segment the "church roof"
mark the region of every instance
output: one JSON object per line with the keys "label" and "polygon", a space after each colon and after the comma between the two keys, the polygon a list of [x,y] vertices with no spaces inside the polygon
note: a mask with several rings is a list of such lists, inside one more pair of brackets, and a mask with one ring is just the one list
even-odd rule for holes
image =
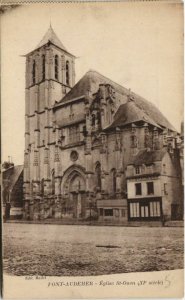
{"label": "church roof", "polygon": [[37,45],[36,49],[41,47],[49,42],[50,42],[61,49],[66,51],[68,52],[64,45],[62,43],[57,36],[54,31],[51,25],[50,26],[46,33],[43,37],[39,44]]}
{"label": "church roof", "polygon": [[113,122],[107,129],[111,128],[115,128],[120,126],[124,126],[129,124],[139,122],[137,121],[142,121],[153,125],[157,127],[159,127],[159,125],[142,109],[140,109],[135,101],[128,101],[127,103],[120,105],[114,117],[114,121]]}
{"label": "church roof", "polygon": [[161,161],[166,153],[167,153],[167,150],[163,148],[164,149],[158,150],[154,150],[150,151],[144,150],[140,150],[138,153],[129,164],[132,165],[138,166],[143,164],[148,165],[158,161]]}
{"label": "church roof", "polygon": [[[88,92],[92,93],[92,94],[97,92],[100,84],[110,84],[115,90],[115,97],[119,99],[122,104],[124,104],[128,101],[129,95],[132,99],[132,103],[125,105],[126,106],[121,105],[114,119],[113,124],[119,126],[122,124],[134,122],[138,120],[143,120],[151,124],[160,126],[165,127],[173,131],[176,131],[174,127],[170,123],[154,104],[145,99],[122,86],[116,83],[108,78],[93,70],[90,70],[83,76],[69,92],[60,102],[56,104],[56,107],[62,103],[70,101],[70,100],[84,96],[88,94]],[[126,114],[125,109],[129,115],[127,116],[127,120],[125,120]]]}
{"label": "church roof", "polygon": [[109,84],[113,86],[116,92],[121,94],[123,95],[127,95],[125,94],[129,91],[120,85],[107,78],[96,71],[92,70],[89,70],[76,84],[66,96],[61,100],[62,103],[73,99],[73,98],[77,98],[82,96],[88,94],[88,90],[92,94],[97,92],[100,84]]}

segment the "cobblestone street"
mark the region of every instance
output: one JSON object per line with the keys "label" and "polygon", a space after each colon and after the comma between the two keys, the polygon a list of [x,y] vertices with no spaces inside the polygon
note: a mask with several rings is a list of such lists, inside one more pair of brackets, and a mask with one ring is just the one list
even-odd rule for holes
{"label": "cobblestone street", "polygon": [[117,273],[138,272],[177,269],[183,269],[183,228],[169,228],[162,227],[158,228],[138,227],[106,227],[86,226],[54,225],[30,224],[20,224],[8,223],[4,225],[4,271],[6,274],[19,275],[73,276],[82,275],[86,276],[91,275],[113,274]]}

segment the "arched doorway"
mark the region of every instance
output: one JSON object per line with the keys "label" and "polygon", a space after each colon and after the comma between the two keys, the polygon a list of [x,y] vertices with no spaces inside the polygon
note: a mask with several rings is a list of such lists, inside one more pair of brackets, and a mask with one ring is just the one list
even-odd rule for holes
{"label": "arched doorway", "polygon": [[85,175],[83,169],[80,167],[70,167],[65,173],[62,182],[62,192],[64,201],[63,202],[62,215],[63,217],[84,218],[85,216],[86,205],[85,196],[86,188],[85,179]]}

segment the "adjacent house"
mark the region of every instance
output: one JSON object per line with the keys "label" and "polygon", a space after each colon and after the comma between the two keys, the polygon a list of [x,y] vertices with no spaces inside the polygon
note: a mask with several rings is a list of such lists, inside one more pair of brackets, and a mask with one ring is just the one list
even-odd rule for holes
{"label": "adjacent house", "polygon": [[6,219],[11,219],[22,218],[23,212],[23,165],[19,165],[17,166],[13,166],[7,169],[2,172],[2,186],[3,206],[3,214]]}
{"label": "adjacent house", "polygon": [[169,153],[166,148],[159,150],[140,150],[131,163],[127,165],[126,173],[127,185],[128,213],[128,220],[169,220],[171,219],[176,220],[182,218],[182,199],[180,179],[180,167],[178,166],[179,162],[175,152]]}

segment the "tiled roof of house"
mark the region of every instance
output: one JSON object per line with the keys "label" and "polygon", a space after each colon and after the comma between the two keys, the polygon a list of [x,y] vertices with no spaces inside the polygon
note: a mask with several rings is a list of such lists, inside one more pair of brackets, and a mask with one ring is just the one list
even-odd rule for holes
{"label": "tiled roof of house", "polygon": [[[128,96],[134,100],[130,101],[134,104],[121,105],[120,108],[115,116],[113,123],[116,124],[117,121],[120,127],[122,123],[126,122],[125,117],[126,115],[124,111],[126,109],[130,116],[126,118],[132,120],[141,118],[141,119],[154,125],[158,124],[160,126],[165,127],[174,131],[176,131],[175,129],[166,118],[158,109],[155,105],[138,95],[125,88],[102,75],[95,71],[91,70],[86,73],[60,102],[56,104],[56,108],[61,103],[67,102],[71,100],[88,94],[89,90],[92,94],[97,92],[100,84],[110,84],[114,88],[115,92],[115,97],[119,97],[121,103],[125,104],[128,100]],[[136,116],[133,115],[136,113]],[[116,119],[118,116],[118,120]]]}
{"label": "tiled roof of house", "polygon": [[161,161],[164,156],[167,152],[167,150],[163,148],[164,149],[158,150],[150,150],[152,151],[143,150],[139,151],[137,155],[135,156],[134,156],[133,160],[128,164],[133,165],[134,165],[138,166],[143,164],[148,165],[146,164],[151,164],[158,161]]}

